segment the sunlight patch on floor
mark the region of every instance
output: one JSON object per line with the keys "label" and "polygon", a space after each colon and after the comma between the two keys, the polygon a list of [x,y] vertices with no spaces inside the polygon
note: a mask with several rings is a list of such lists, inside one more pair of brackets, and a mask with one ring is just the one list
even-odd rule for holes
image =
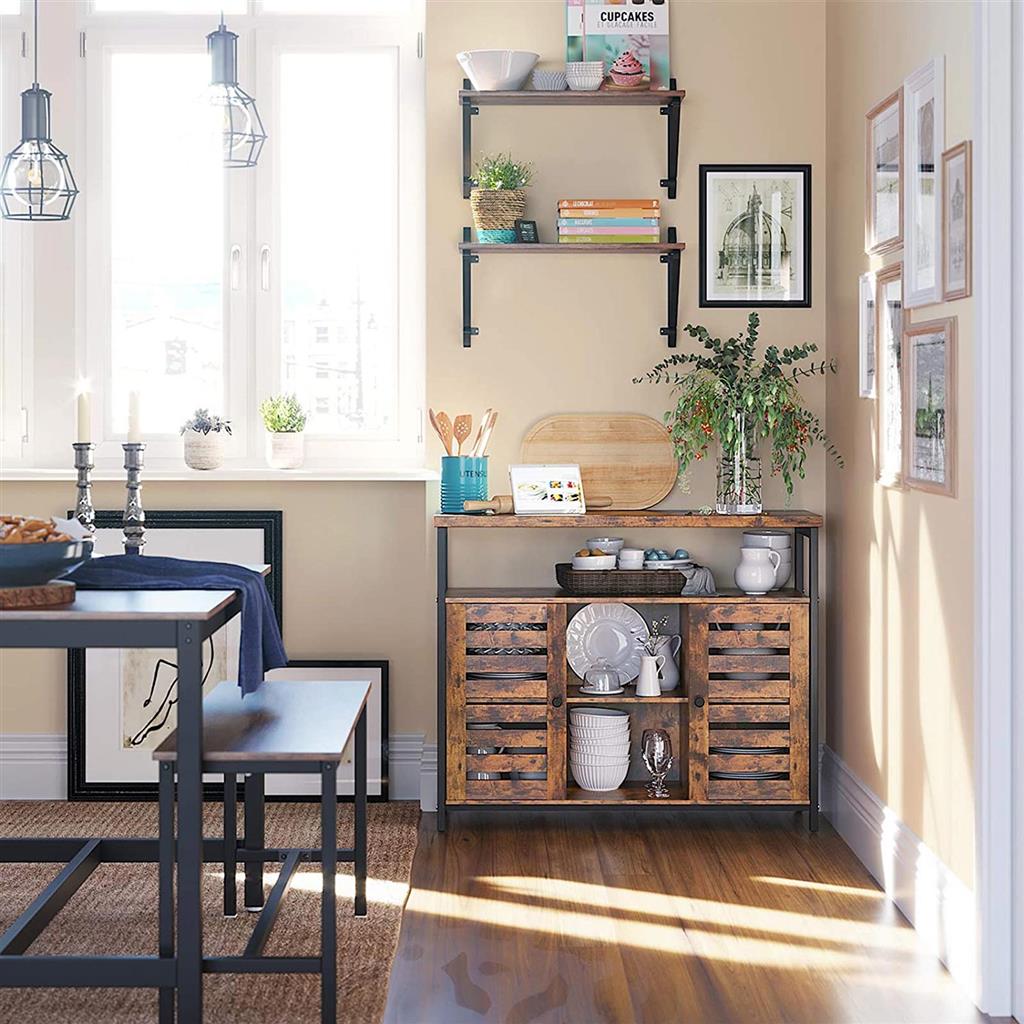
{"label": "sunlight patch on floor", "polygon": [[846,896],[846,895],[883,900],[887,898],[885,893],[880,890],[804,880],[772,876],[751,876],[751,881],[772,885],[813,891]]}
{"label": "sunlight patch on floor", "polygon": [[[409,886],[405,883],[367,877],[367,899],[369,903],[387,904],[400,907],[404,905],[409,893]],[[320,893],[322,884],[322,877],[319,870],[295,871],[291,884],[292,888],[303,891]],[[355,880],[352,874],[337,874],[336,879],[336,892],[339,897],[355,898]],[[280,875],[279,871],[265,870],[263,874],[264,888],[268,890],[273,887]],[[223,880],[223,871],[210,872],[217,877]]]}

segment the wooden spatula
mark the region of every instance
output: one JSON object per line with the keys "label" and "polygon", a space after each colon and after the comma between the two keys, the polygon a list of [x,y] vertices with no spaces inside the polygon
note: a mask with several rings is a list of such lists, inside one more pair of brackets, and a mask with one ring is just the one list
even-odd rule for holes
{"label": "wooden spatula", "polygon": [[447,454],[452,455],[454,454],[452,443],[454,434],[452,422],[446,412],[442,411],[436,414],[437,425],[439,434],[445,447]]}
{"label": "wooden spatula", "polygon": [[446,454],[452,454],[448,447],[448,443],[445,439],[445,437],[434,410],[431,408],[428,410],[429,420],[431,424],[445,448]]}
{"label": "wooden spatula", "polygon": [[462,456],[462,445],[469,437],[472,430],[472,416],[468,414],[458,414],[455,419],[453,429],[453,434],[455,439],[458,443],[458,454]]}

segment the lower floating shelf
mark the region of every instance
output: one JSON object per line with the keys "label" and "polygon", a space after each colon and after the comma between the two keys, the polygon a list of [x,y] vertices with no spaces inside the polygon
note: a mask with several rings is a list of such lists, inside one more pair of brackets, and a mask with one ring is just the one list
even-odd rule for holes
{"label": "lower floating shelf", "polygon": [[637,696],[634,690],[627,689],[625,693],[613,694],[591,694],[581,693],[579,685],[568,685],[567,690],[567,704],[608,704],[612,705],[625,704],[685,704],[689,703],[689,698],[680,692],[666,692],[657,697],[647,697]]}

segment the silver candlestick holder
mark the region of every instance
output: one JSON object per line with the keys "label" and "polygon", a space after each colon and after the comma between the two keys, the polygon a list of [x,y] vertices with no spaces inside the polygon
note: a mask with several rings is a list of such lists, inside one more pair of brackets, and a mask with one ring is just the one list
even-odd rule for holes
{"label": "silver candlestick holder", "polygon": [[95,513],[92,501],[91,482],[91,472],[94,467],[94,444],[87,442],[77,442],[73,444],[74,454],[74,465],[77,472],[77,495],[75,507],[75,519],[91,533],[95,533]]}
{"label": "silver candlestick holder", "polygon": [[122,445],[124,452],[124,467],[127,472],[126,486],[127,494],[123,518],[124,550],[126,554],[142,555],[145,542],[145,514],[142,503],[142,494],[141,471],[144,464],[145,444],[140,442],[129,442]]}

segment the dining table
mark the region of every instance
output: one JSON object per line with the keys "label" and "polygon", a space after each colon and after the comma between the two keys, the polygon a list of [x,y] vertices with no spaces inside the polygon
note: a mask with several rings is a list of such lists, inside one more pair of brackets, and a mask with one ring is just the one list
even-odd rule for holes
{"label": "dining table", "polygon": [[[65,865],[0,937],[0,987],[67,987],[152,988],[175,992],[179,1020],[199,1024],[202,1020],[202,974],[233,969],[229,958],[203,957],[200,887],[204,863],[222,860],[223,838],[204,838],[202,827],[203,797],[202,746],[203,719],[202,644],[241,611],[241,594],[228,590],[78,590],[72,603],[56,607],[0,611],[0,648],[41,649],[175,649],[178,664],[177,753],[178,792],[176,902],[161,898],[158,913],[165,924],[176,914],[176,944],[158,949],[157,955],[25,955],[35,940],[101,863],[158,863],[160,839],[149,837],[0,837],[0,862]],[[250,566],[265,576],[270,566]]]}

